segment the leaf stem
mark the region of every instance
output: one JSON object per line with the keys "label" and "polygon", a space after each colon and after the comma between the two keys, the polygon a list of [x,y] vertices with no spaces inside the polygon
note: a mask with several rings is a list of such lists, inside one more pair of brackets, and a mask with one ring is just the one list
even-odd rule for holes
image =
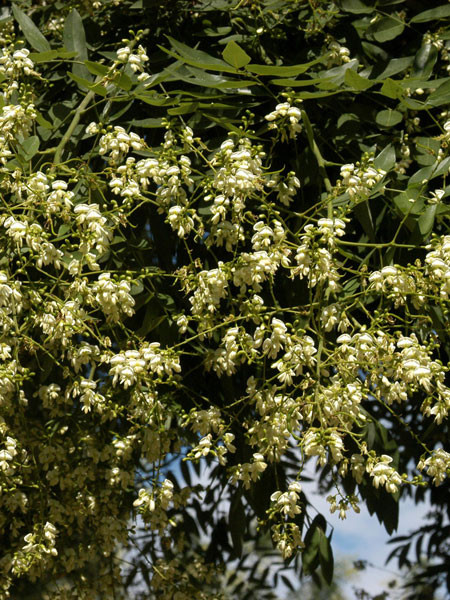
{"label": "leaf stem", "polygon": [[57,147],[56,148],[54,158],[54,164],[57,165],[61,163],[61,157],[63,150],[73,133],[78,124],[83,113],[95,95],[95,92],[91,89],[85,97],[75,112],[74,116],[69,126]]}
{"label": "leaf stem", "polygon": [[317,144],[314,138],[313,130],[308,116],[306,112],[303,109],[301,112],[302,116],[302,120],[305,126],[306,132],[311,149],[316,159],[319,166],[319,169],[323,177],[326,190],[330,193],[332,190],[332,186],[325,169],[326,164],[327,164],[321,154]]}

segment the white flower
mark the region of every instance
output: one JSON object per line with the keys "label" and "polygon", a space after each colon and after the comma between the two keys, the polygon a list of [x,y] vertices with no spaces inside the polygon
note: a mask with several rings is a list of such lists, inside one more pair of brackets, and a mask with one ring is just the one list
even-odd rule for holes
{"label": "white flower", "polygon": [[86,133],[88,133],[90,135],[94,135],[98,133],[99,133],[100,129],[99,125],[97,123],[93,122],[91,122],[86,128]]}
{"label": "white flower", "polygon": [[441,484],[450,473],[450,454],[443,449],[437,449],[432,452],[431,456],[426,459],[422,457],[417,466],[419,470],[426,469],[428,475],[433,478],[433,482],[436,486]]}
{"label": "white flower", "polygon": [[290,100],[276,105],[276,106],[274,111],[266,115],[265,118],[269,123],[269,128],[272,129],[280,130],[281,132],[282,141],[287,141],[287,131],[290,138],[295,139],[298,133],[302,131],[302,127],[300,123],[301,117],[301,113],[300,109],[291,105]]}
{"label": "white flower", "polygon": [[430,195],[431,196],[428,200],[429,205],[430,204],[439,204],[445,194],[445,190],[441,189],[437,189],[430,193]]}

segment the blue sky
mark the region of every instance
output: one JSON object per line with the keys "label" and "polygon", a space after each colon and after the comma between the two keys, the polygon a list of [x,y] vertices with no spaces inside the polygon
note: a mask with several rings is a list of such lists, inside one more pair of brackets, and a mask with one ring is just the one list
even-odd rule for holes
{"label": "blue sky", "polygon": [[[328,493],[322,494],[318,493],[314,473],[304,473],[313,480],[309,482],[302,482],[302,487],[308,498],[318,512],[322,513],[334,529],[332,543],[335,560],[341,559],[346,563],[358,560],[367,561],[368,565],[365,570],[357,572],[345,587],[348,600],[355,600],[356,596],[353,588],[362,588],[367,592],[374,595],[388,590],[388,582],[394,579],[401,580],[401,576],[395,559],[385,565],[386,559],[395,546],[388,544],[390,537],[375,515],[370,515],[362,501],[360,505],[361,512],[358,514],[349,509],[345,521],[338,518],[338,511],[332,514],[329,510],[329,504],[326,500]],[[415,504],[410,497],[400,501],[399,520],[399,527],[392,537],[408,534],[411,530],[416,529],[431,507],[428,503]],[[204,483],[208,476],[208,469],[203,468],[199,479],[191,470],[193,482]],[[170,468],[179,476],[179,467],[176,461]],[[280,584],[279,594],[280,598],[284,597],[287,590]],[[393,595],[388,598],[398,597]]]}
{"label": "blue sky", "polygon": [[[310,500],[334,528],[332,544],[335,558],[345,557],[351,560],[364,560],[373,565],[360,572],[355,577],[345,588],[349,599],[356,598],[352,587],[360,587],[373,595],[387,590],[387,583],[396,577],[399,573],[395,559],[386,565],[385,561],[394,546],[386,544],[390,538],[375,515],[370,515],[361,502],[361,511],[358,515],[349,509],[346,520],[339,519],[338,512],[330,514],[326,496],[314,492],[315,484],[311,483],[303,486]],[[400,508],[399,527],[394,536],[406,534],[417,526],[426,513],[430,511],[430,505],[425,503],[417,505],[409,497],[401,502]]]}

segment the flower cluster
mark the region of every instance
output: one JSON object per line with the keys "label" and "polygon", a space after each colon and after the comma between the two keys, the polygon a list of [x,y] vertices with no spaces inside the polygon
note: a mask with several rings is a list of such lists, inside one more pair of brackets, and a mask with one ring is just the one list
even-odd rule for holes
{"label": "flower cluster", "polygon": [[450,236],[446,235],[439,238],[434,239],[432,243],[432,248],[427,254],[425,258],[426,272],[431,281],[436,292],[443,300],[448,300],[450,296]]}
{"label": "flower cluster", "polygon": [[345,46],[343,46],[335,40],[331,38],[328,39],[327,49],[329,53],[327,59],[327,67],[338,66],[350,62],[350,50]]}
{"label": "flower cluster", "polygon": [[287,523],[276,524],[272,526],[272,538],[283,558],[286,560],[293,556],[296,551],[305,547],[305,545],[302,539],[299,527],[294,523],[289,522]]}
{"label": "flower cluster", "polygon": [[58,553],[55,547],[55,543],[57,530],[53,524],[47,522],[41,527],[36,527],[35,531],[24,536],[25,545],[17,552],[14,555],[11,562],[11,571],[16,575],[21,575],[29,571],[34,567],[38,569],[41,562],[45,563],[49,556],[57,556]]}
{"label": "flower cluster", "polygon": [[7,104],[2,107],[0,113],[0,163],[5,164],[12,157],[13,153],[10,146],[15,142],[18,137],[26,138],[36,118],[36,112],[34,104],[27,104],[23,106],[19,104],[15,105]]}
{"label": "flower cluster", "polygon": [[39,75],[35,70],[35,65],[29,56],[31,52],[26,48],[17,48],[13,45],[4,45],[1,52],[0,59],[0,73],[7,79],[7,85],[4,89],[5,98],[11,97],[14,92],[19,89],[20,84],[20,80],[24,77],[32,76],[39,77]]}
{"label": "flower cluster", "polygon": [[40,268],[44,265],[53,264],[58,270],[61,266],[61,260],[63,256],[63,252],[54,246],[54,244],[48,241],[48,235],[43,229],[41,225],[37,223],[30,224],[16,219],[12,216],[6,218],[3,223],[7,233],[17,245],[20,249],[25,244],[30,250],[34,252],[37,258],[36,265]]}
{"label": "flower cluster", "polygon": [[[144,142],[138,135],[132,132],[128,133],[126,131],[122,126],[115,126],[111,130],[104,134],[100,139],[99,144],[100,144],[99,153],[102,155],[109,154],[109,159],[111,164],[116,164],[124,158],[131,149],[140,150],[144,148]],[[93,131],[92,127],[89,131]]]}
{"label": "flower cluster", "polygon": [[339,518],[343,520],[346,518],[349,507],[353,508],[355,513],[359,513],[360,509],[358,505],[358,499],[355,495],[351,495],[341,499],[338,501],[337,495],[331,495],[327,497],[327,501],[330,505],[330,513],[332,514],[339,510]]}
{"label": "flower cluster", "polygon": [[384,486],[389,493],[395,494],[403,483],[403,479],[390,464],[393,460],[391,456],[387,455],[382,455],[375,459],[369,458],[366,465],[366,470],[372,478],[374,487]]}
{"label": "flower cluster", "polygon": [[135,302],[130,293],[131,286],[129,281],[123,280],[116,282],[112,279],[110,273],[102,273],[92,287],[92,292],[95,296],[95,300],[109,321],[110,320],[116,322],[120,320],[121,314],[125,314],[131,316],[134,312],[134,308]]}
{"label": "flower cluster", "polygon": [[384,170],[373,167],[373,159],[368,159],[362,163],[350,164],[346,164],[341,167],[340,173],[342,180],[342,185],[349,195],[352,200],[359,202],[368,198],[372,189],[380,182],[386,174]]}
{"label": "flower cluster", "polygon": [[239,464],[232,468],[232,481],[242,481],[245,488],[250,490],[251,483],[257,481],[262,473],[266,470],[267,466],[264,456],[260,453],[254,453],[251,462]]}
{"label": "flower cluster", "polygon": [[340,288],[338,281],[340,277],[335,257],[337,238],[342,237],[345,233],[345,222],[341,219],[321,218],[318,222],[317,226],[310,224],[306,225],[304,229],[305,233],[300,237],[300,244],[297,249],[295,258],[297,265],[291,270],[291,277],[297,276],[301,279],[307,277],[311,286],[314,287],[320,284],[326,284],[331,291],[336,291]]}
{"label": "flower cluster", "polygon": [[142,379],[150,372],[158,378],[164,375],[169,376],[176,372],[180,372],[180,367],[178,358],[167,351],[161,350],[159,342],[153,342],[149,344],[144,344],[137,350],[128,350],[112,356],[107,360],[111,366],[109,373],[113,378],[113,386],[118,382],[126,389]]}
{"label": "flower cluster", "polygon": [[223,263],[218,262],[218,268],[207,271],[203,270],[195,277],[195,290],[193,294],[189,299],[192,306],[191,310],[194,315],[203,316],[212,313],[218,309],[221,299],[225,298],[228,285],[228,278],[226,273],[222,267]]}
{"label": "flower cluster", "polygon": [[369,290],[373,288],[376,292],[381,293],[393,301],[396,308],[403,305],[410,300],[417,309],[424,303],[425,299],[419,288],[415,277],[407,270],[399,266],[387,266],[378,271],[372,272],[369,277]]}
{"label": "flower cluster", "polygon": [[276,105],[275,110],[265,116],[265,118],[269,123],[269,129],[274,129],[280,131],[282,141],[287,141],[288,137],[294,140],[302,130],[301,119],[302,119],[301,110],[297,107],[292,105],[291,101],[289,100]]}
{"label": "flower cluster", "polygon": [[142,516],[144,520],[152,529],[158,530],[161,535],[169,524],[167,512],[170,505],[177,507],[186,504],[190,494],[190,491],[187,487],[179,491],[175,492],[173,482],[167,478],[159,485],[152,489],[141,488],[138,493],[138,497],[133,504]]}
{"label": "flower cluster", "polygon": [[120,63],[128,64],[133,72],[140,72],[138,79],[144,81],[150,76],[145,71],[145,65],[149,60],[145,50],[142,45],[139,45],[136,52],[133,52],[132,48],[128,45],[120,48],[117,51],[117,58]]}
{"label": "flower cluster", "polygon": [[289,171],[285,179],[275,175],[265,185],[277,191],[277,199],[286,206],[289,206],[293,201],[298,192],[299,187],[300,189],[300,181],[294,171]]}
{"label": "flower cluster", "polygon": [[298,503],[300,497],[299,495],[301,491],[301,486],[298,482],[294,482],[289,484],[287,492],[276,491],[271,496],[271,501],[275,503],[274,510],[282,515],[286,517],[295,518],[295,516],[301,512],[301,508]]}
{"label": "flower cluster", "polygon": [[440,448],[432,452],[432,455],[427,458],[422,457],[417,466],[421,470],[425,469],[428,475],[433,478],[433,483],[437,485],[441,484],[446,477],[450,476],[450,454],[443,449]]}
{"label": "flower cluster", "polygon": [[[375,414],[398,420],[413,407],[418,422],[442,425],[450,408],[446,349],[438,340],[447,325],[450,284],[450,235],[427,234],[421,213],[435,218],[437,232],[442,234],[446,216],[444,202],[450,121],[446,110],[438,116],[442,135],[434,137],[426,161],[435,160],[433,192],[417,180],[405,209],[402,192],[408,188],[406,170],[416,159],[419,118],[406,106],[404,135],[395,138],[404,161],[387,174],[371,154],[341,167],[340,180],[333,186],[335,159],[316,135],[293,92],[282,93],[275,109],[263,119],[248,113],[228,136],[201,138],[194,129],[206,131],[202,109],[179,120],[175,109],[149,134],[140,133],[145,123],[130,120],[141,100],[158,106],[158,116],[174,98],[173,79],[181,73],[188,88],[196,70],[187,65],[150,77],[145,71],[149,59],[138,38],[105,57],[109,64],[86,61],[83,68],[107,74],[88,87],[84,102],[74,103],[82,84],[57,106],[47,107],[48,93],[27,51],[12,35],[0,54],[3,96],[0,112],[0,188],[3,209],[0,218],[0,515],[0,533],[8,548],[0,562],[0,599],[7,598],[17,579],[53,580],[42,593],[70,598],[113,597],[122,579],[115,555],[131,534],[130,518],[138,513],[158,541],[151,545],[153,572],[149,586],[159,597],[203,598],[191,581],[211,581],[211,570],[198,555],[183,524],[201,504],[188,498],[194,487],[182,489],[167,471],[173,457],[217,469],[217,480],[231,487],[198,494],[206,504],[214,493],[237,499],[248,517],[258,485],[269,486],[261,527],[267,529],[285,560],[303,548],[302,522],[308,523],[301,484],[303,470],[311,461],[336,490],[329,497],[330,510],[344,519],[350,507],[357,513],[360,495],[398,493],[408,483],[424,485],[425,476],[407,478],[410,467],[373,433]],[[368,200],[368,219],[385,224],[385,206],[371,204],[371,195],[382,189],[384,178],[391,180],[382,200],[391,212],[401,211],[400,223],[373,240],[356,204]],[[417,465],[436,486],[449,474],[449,454],[434,440]],[[350,62],[350,50],[326,37],[328,55],[310,64],[312,71]],[[62,49],[40,57],[44,69],[48,55],[56,73]],[[443,54],[445,46],[437,36],[426,40]],[[44,32],[47,37],[62,29],[51,20]],[[282,141],[288,141],[293,157],[279,153]],[[182,565],[180,552],[191,552],[191,564]],[[167,75],[167,93],[160,94],[159,84]],[[334,155],[353,160],[341,146]],[[94,565],[97,581],[89,580],[89,564]],[[298,138],[303,126],[308,129],[303,146]],[[188,482],[189,462],[181,470]],[[52,70],[48,80],[59,86]],[[56,578],[62,572],[70,584]]]}

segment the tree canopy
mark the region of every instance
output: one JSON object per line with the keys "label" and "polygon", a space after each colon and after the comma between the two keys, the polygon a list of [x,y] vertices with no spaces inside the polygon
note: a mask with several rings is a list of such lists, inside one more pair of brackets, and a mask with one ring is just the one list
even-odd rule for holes
{"label": "tree canopy", "polygon": [[58,1],[18,0],[0,13],[0,529],[3,542],[0,560],[0,598],[51,599],[150,598],[174,599],[275,598],[278,580],[292,588],[303,574],[330,584],[333,578],[332,530],[326,516],[317,512],[302,487],[312,464],[317,484],[341,519],[365,504],[391,534],[397,529],[400,497],[428,498],[434,509],[427,523],[396,543],[392,555],[403,565],[414,566],[409,598],[422,597],[424,582],[432,589],[449,583],[448,451],[450,243],[448,194],[450,122],[450,4],[409,0],[140,0]]}

